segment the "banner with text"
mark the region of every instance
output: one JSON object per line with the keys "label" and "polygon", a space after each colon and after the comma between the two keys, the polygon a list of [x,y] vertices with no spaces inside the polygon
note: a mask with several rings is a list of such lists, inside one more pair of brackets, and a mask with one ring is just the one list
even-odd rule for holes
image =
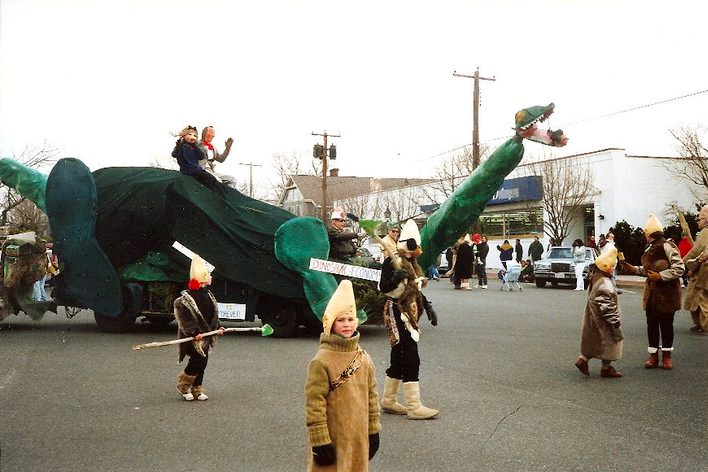
{"label": "banner with text", "polygon": [[378,282],[380,280],[381,272],[380,270],[346,264],[325,260],[311,258],[309,269],[319,271],[336,274],[348,277],[364,279]]}

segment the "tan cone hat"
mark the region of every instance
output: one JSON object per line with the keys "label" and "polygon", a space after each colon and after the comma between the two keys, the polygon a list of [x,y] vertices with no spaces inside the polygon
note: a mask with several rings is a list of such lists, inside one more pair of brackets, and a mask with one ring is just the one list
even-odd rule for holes
{"label": "tan cone hat", "polygon": [[611,247],[598,256],[595,261],[595,266],[601,271],[606,273],[610,273],[612,269],[616,266],[617,262],[617,258],[618,252],[615,247]]}
{"label": "tan cone hat", "polygon": [[[417,225],[414,220],[410,219],[402,226],[398,241],[397,246],[399,250],[408,250],[413,251],[416,247],[420,247],[421,241],[421,236]],[[412,240],[415,241],[415,247],[411,248],[408,244],[408,240]]]}
{"label": "tan cone hat", "polygon": [[650,235],[656,232],[663,232],[663,228],[661,224],[654,214],[650,214],[644,229],[645,236],[648,238]]}
{"label": "tan cone hat", "polygon": [[201,283],[205,283],[209,284],[211,281],[211,277],[204,260],[199,256],[195,255],[191,262],[190,271],[190,280],[194,279]]}
{"label": "tan cone hat", "polygon": [[329,301],[324,313],[322,320],[323,326],[323,332],[328,335],[331,334],[331,329],[334,322],[338,317],[344,314],[353,315],[357,323],[355,299],[352,284],[350,280],[342,280]]}

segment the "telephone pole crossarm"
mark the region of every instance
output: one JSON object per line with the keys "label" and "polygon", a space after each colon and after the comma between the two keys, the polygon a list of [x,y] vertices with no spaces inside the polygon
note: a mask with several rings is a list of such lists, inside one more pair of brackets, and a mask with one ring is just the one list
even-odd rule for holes
{"label": "telephone pole crossarm", "polygon": [[249,197],[253,198],[253,167],[256,166],[263,166],[261,165],[250,162],[248,163],[239,163],[239,165],[244,165],[249,166]]}

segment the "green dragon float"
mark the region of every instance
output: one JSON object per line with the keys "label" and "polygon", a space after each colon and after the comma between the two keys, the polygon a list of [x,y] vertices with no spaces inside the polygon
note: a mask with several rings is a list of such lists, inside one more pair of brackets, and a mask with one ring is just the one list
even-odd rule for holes
{"label": "green dragon float", "polygon": [[[55,303],[92,309],[106,327],[112,319],[130,324],[146,306],[145,283],[171,283],[177,287],[188,279],[189,260],[172,246],[176,240],[215,266],[213,290],[220,301],[238,300],[253,306],[260,319],[278,329],[298,323],[285,319],[287,310],[297,306],[303,323],[318,326],[327,303],[338,284],[331,274],[310,270],[310,258],[328,259],[329,244],[325,227],[321,220],[309,217],[298,217],[282,209],[248,197],[227,187],[223,199],[190,178],[170,169],[112,167],[91,171],[77,158],[60,159],[47,176],[10,159],[0,159],[0,180],[34,203],[48,215],[55,252],[59,255],[61,271],[54,294]],[[537,125],[546,120],[555,107],[552,103],[547,106],[535,106],[518,111],[515,118],[515,135],[501,146],[467,178],[430,218],[421,231],[423,254],[419,260],[422,267],[428,267],[443,249],[453,244],[478,217],[506,177],[520,162],[524,154],[523,140],[527,139],[553,146],[564,146],[567,140],[562,131],[540,130]],[[29,300],[14,299],[14,311],[25,311]],[[359,317],[365,322],[366,314],[359,309]],[[374,228],[364,222],[361,227]]]}

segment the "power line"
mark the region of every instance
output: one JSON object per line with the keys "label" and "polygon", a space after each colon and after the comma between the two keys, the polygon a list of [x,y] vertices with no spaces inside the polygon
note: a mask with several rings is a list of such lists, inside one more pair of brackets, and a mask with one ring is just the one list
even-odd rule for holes
{"label": "power line", "polygon": [[[588,118],[566,123],[562,123],[560,126],[565,126],[592,121],[638,110],[655,106],[699,95],[704,93],[708,93],[708,89],[707,89],[651,103],[630,108]],[[436,154],[428,157],[417,160],[414,162],[421,162],[436,158],[468,147],[472,145],[472,143],[468,143]],[[508,138],[512,135],[506,135],[489,139],[485,141],[485,144],[495,141]]]}

